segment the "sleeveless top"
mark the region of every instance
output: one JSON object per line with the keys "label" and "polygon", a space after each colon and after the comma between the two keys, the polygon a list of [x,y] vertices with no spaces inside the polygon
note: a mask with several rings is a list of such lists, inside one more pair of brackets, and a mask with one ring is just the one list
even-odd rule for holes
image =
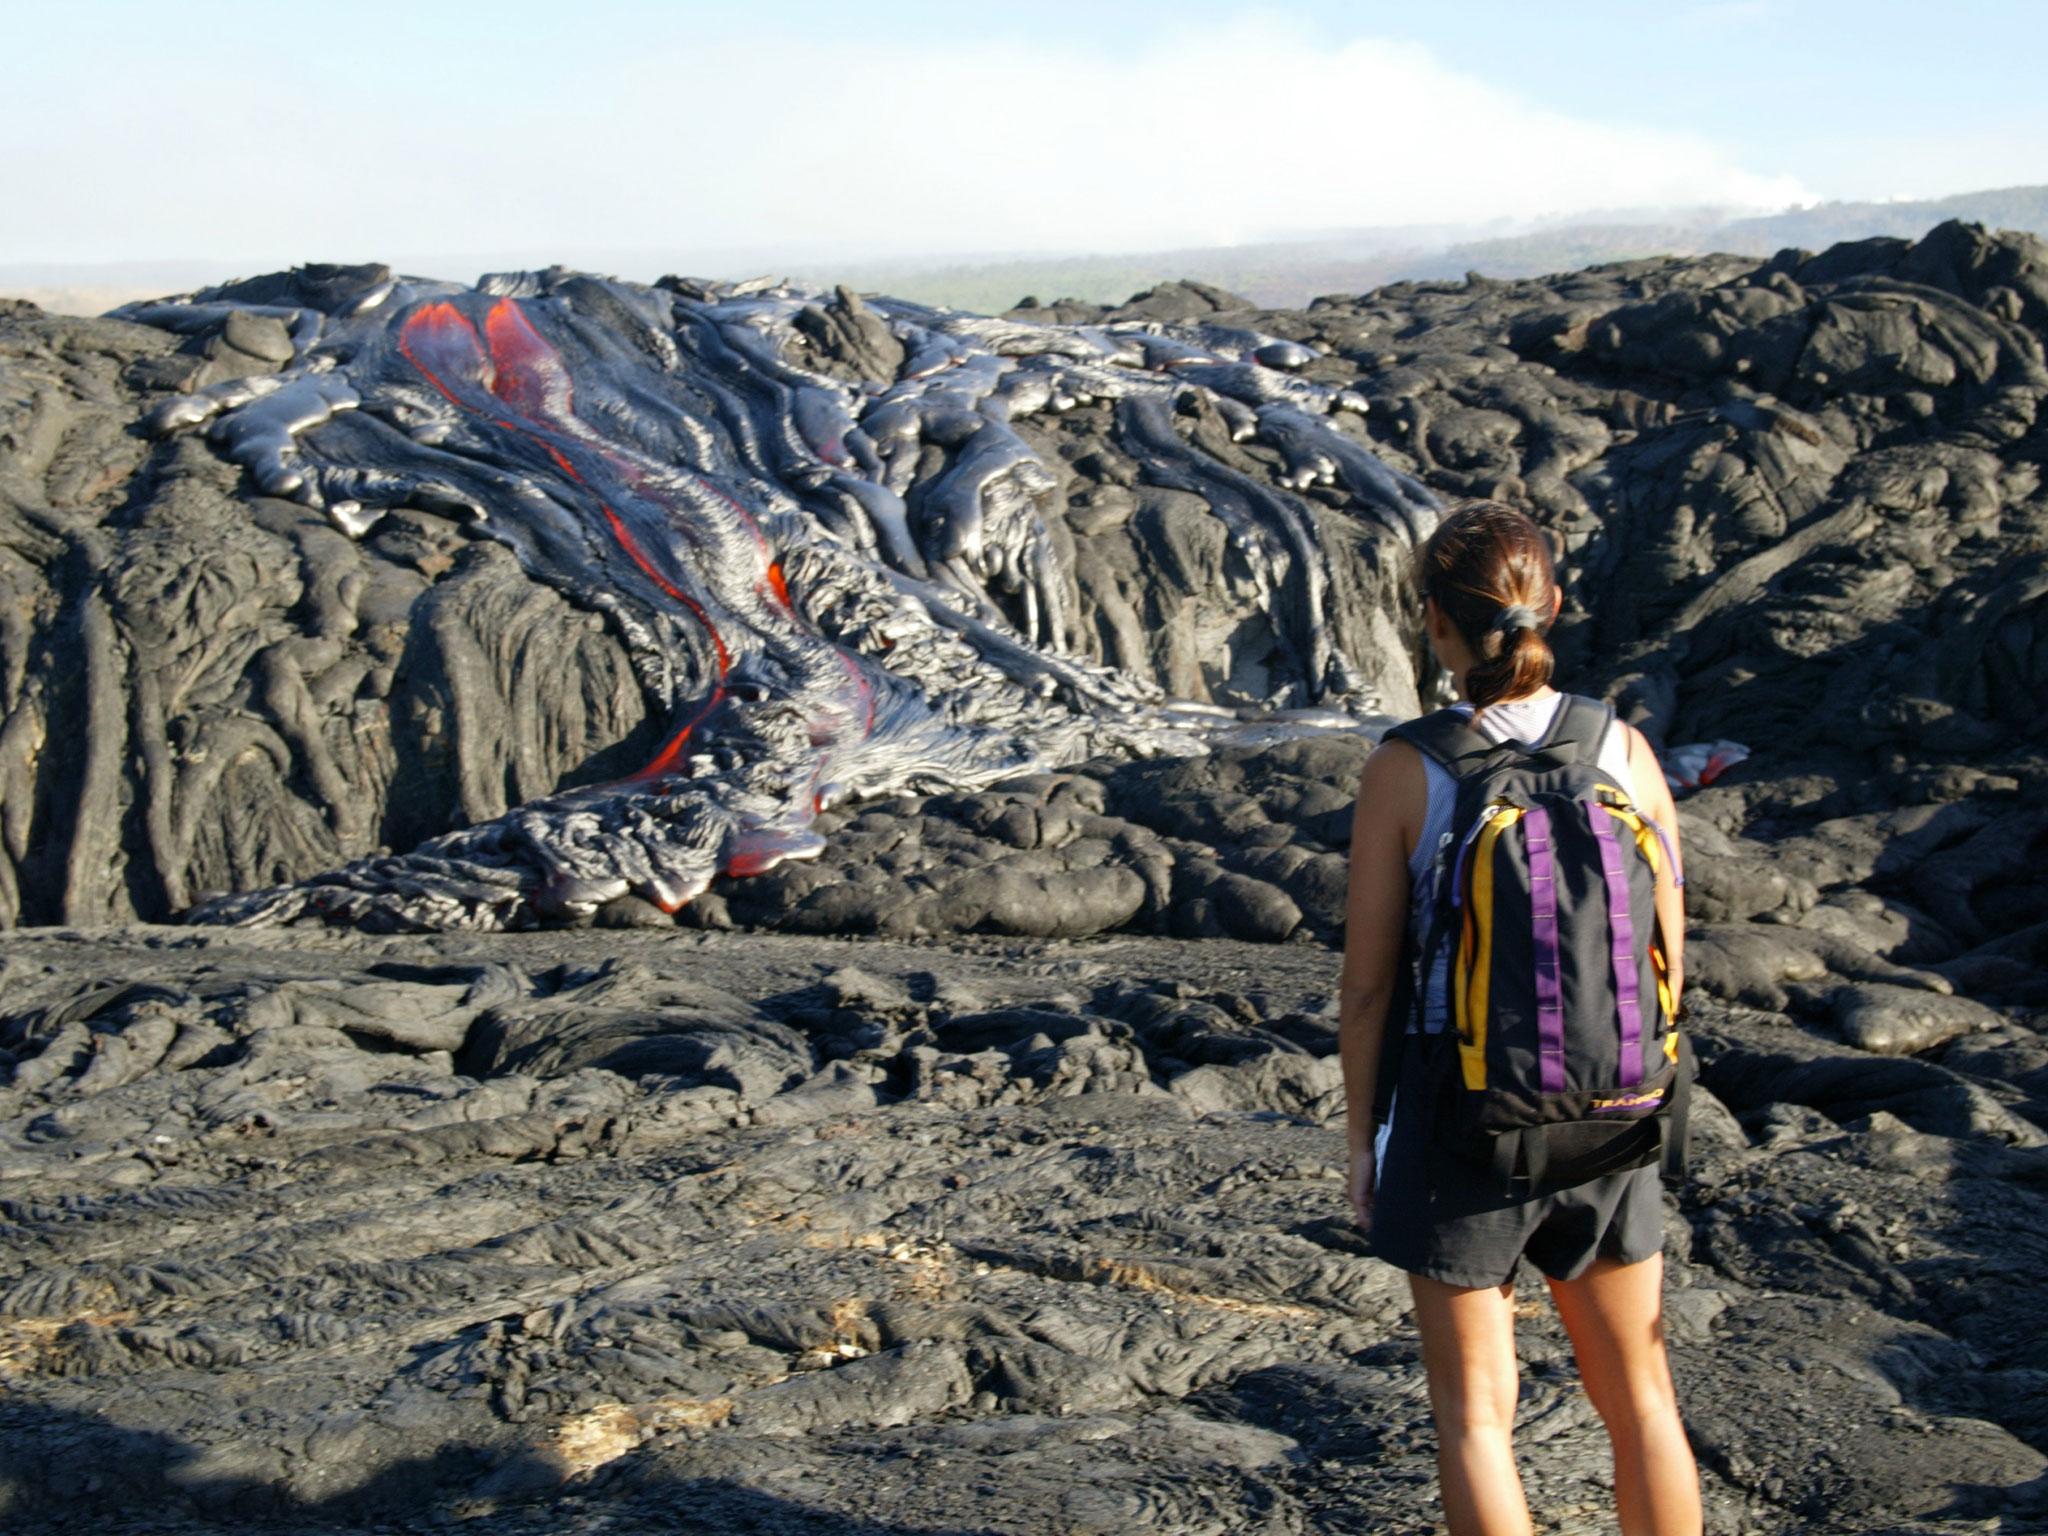
{"label": "sleeveless top", "polygon": [[[1411,886],[1408,932],[1410,954],[1421,944],[1434,896],[1434,857],[1440,841],[1450,829],[1455,797],[1455,780],[1443,767],[1424,757],[1428,801],[1417,844],[1408,861]],[[1493,704],[1479,717],[1478,733],[1492,742],[1515,740],[1531,743],[1540,741],[1554,723],[1566,696],[1561,692]],[[1436,1034],[1448,1026],[1448,947],[1439,956],[1426,985],[1421,1015],[1423,1031]],[[1617,718],[1604,737],[1596,755],[1596,766],[1610,775],[1618,786],[1634,794],[1628,759],[1628,735]],[[1452,706],[1469,716],[1474,708],[1468,702]],[[1416,1032],[1413,1015],[1407,1032]]]}

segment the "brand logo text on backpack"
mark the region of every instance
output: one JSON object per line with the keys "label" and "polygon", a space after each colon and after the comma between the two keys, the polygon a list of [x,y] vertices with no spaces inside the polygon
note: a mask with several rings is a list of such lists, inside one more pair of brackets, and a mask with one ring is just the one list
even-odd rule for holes
{"label": "brand logo text on backpack", "polygon": [[1619,1112],[1650,1107],[1659,1104],[1663,1098],[1661,1091],[1596,1097],[1591,1101],[1590,1108],[1595,1113]]}

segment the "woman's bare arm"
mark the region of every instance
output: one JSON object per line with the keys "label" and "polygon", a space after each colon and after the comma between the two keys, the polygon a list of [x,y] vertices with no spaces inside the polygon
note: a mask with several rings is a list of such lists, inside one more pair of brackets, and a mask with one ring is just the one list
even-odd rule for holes
{"label": "woman's bare arm", "polygon": [[1354,811],[1344,953],[1339,1000],[1339,1042],[1352,1153],[1371,1150],[1374,1131],[1372,1113],[1383,1030],[1400,960],[1410,894],[1407,860],[1419,830],[1426,789],[1422,761],[1415,749],[1397,741],[1380,746],[1365,764]]}
{"label": "woman's bare arm", "polygon": [[1644,736],[1631,725],[1628,729],[1630,775],[1637,806],[1663,829],[1669,841],[1672,857],[1660,867],[1656,890],[1656,909],[1670,964],[1670,983],[1674,1005],[1681,999],[1683,986],[1685,922],[1683,892],[1678,883],[1683,865],[1675,805],[1661,766]]}

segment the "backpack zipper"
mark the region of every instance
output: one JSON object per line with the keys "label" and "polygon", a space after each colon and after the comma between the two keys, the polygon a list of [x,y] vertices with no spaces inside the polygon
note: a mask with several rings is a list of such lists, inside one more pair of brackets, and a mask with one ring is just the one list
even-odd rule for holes
{"label": "backpack zipper", "polygon": [[1685,883],[1669,836],[1657,821],[1638,809],[1637,813],[1643,823],[1653,831],[1662,847],[1667,864],[1671,871],[1674,888],[1682,888]]}
{"label": "backpack zipper", "polygon": [[[1662,848],[1667,863],[1671,869],[1675,888],[1682,888],[1685,882],[1681,874],[1674,847],[1669,836],[1659,822],[1645,812],[1629,797],[1615,792],[1619,806],[1634,816],[1655,834]],[[1616,802],[1603,797],[1597,803],[1613,806]]]}
{"label": "backpack zipper", "polygon": [[[1462,907],[1470,870],[1469,855],[1474,844],[1487,825],[1506,807],[1505,802],[1495,801],[1482,808],[1460,847],[1455,862],[1451,905],[1455,911]],[[1449,839],[1451,833],[1445,833],[1445,840]]]}

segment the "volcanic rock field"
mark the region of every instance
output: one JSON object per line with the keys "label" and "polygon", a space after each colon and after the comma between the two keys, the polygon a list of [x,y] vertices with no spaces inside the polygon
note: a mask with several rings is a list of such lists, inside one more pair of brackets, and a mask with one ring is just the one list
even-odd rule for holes
{"label": "volcanic rock field", "polygon": [[[1367,1257],[1344,1200],[1335,1003],[1351,803],[1379,730],[1442,697],[1419,646],[1408,561],[1447,499],[1488,494],[1528,508],[1564,552],[1559,684],[1609,698],[1663,749],[1734,740],[1751,755],[1679,803],[1689,885],[1688,998],[1702,1072],[1690,1178],[1667,1191],[1667,1330],[1714,1532],[2048,1532],[2048,246],[1953,223],[1918,241],[1617,265],[1542,280],[1407,284],[1277,312],[1178,283],[1109,309],[1060,301],[984,318],[858,295],[669,278],[650,288],[556,270],[436,284],[375,268],[307,267],[86,321],[0,305],[0,1529],[969,1533],[1430,1531],[1438,1516],[1426,1391],[1402,1276]],[[1519,1451],[1539,1530],[1612,1530],[1607,1448],[1537,1274],[1522,1273]]]}

